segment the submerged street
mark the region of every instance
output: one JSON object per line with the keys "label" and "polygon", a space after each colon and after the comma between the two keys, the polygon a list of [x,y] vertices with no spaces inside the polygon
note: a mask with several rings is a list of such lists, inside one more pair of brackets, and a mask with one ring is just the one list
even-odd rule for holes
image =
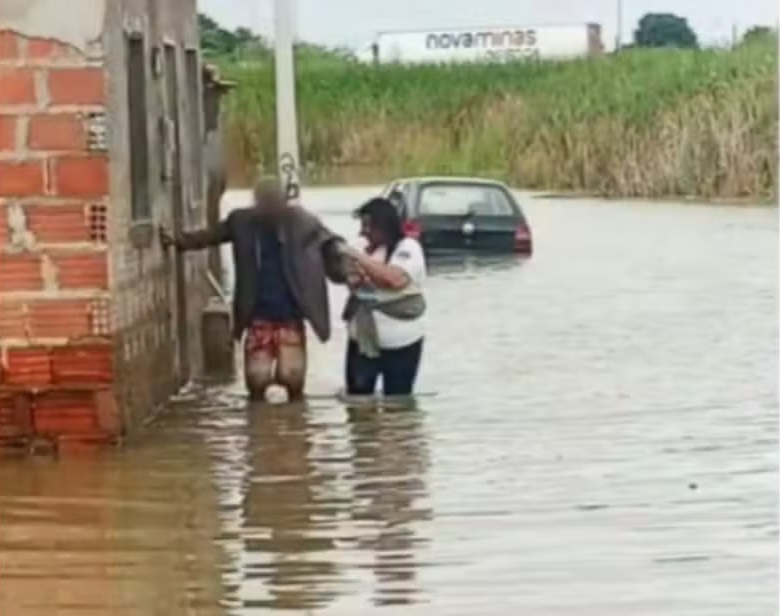
{"label": "submerged street", "polygon": [[[776,607],[777,545],[777,210],[769,207],[722,207],[682,204],[521,200],[534,231],[535,253],[531,260],[433,264],[427,290],[430,312],[417,411],[349,412],[330,395],[340,387],[345,335],[341,323],[327,348],[313,342],[307,407],[246,408],[242,384],[183,396],[153,430],[123,450],[62,459],[3,459],[0,474],[0,614],[11,616],[255,615],[277,610],[328,615],[406,614],[503,616],[507,614],[615,616],[766,616]],[[335,230],[352,236],[358,228],[348,213],[376,189],[306,189],[303,199]],[[345,293],[333,288],[332,314],[337,318]],[[247,196],[230,192],[227,206],[245,205]]]}

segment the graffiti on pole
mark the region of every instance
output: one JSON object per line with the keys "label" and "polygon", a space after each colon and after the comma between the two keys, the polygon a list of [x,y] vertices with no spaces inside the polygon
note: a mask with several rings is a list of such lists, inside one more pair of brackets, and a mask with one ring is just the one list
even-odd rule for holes
{"label": "graffiti on pole", "polygon": [[292,153],[286,152],[280,156],[279,163],[279,168],[281,179],[284,184],[288,201],[292,202],[297,200],[300,196],[300,179],[298,166]]}

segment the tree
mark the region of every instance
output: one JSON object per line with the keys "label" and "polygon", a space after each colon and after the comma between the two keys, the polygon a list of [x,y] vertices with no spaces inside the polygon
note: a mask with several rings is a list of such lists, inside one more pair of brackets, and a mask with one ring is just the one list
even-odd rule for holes
{"label": "tree", "polygon": [[206,54],[211,55],[223,55],[231,53],[235,46],[235,40],[231,33],[219,26],[216,21],[204,14],[199,14],[198,18],[201,41],[201,46]]}
{"label": "tree", "polygon": [[250,54],[261,55],[268,52],[268,46],[262,37],[243,27],[239,27],[234,31],[230,31],[220,26],[217,22],[207,15],[199,13],[198,17],[201,41],[201,46],[205,54],[214,57],[234,57]]}
{"label": "tree", "polygon": [[656,47],[698,48],[698,40],[696,35],[685,18],[669,13],[648,13],[639,20],[637,28],[634,33],[634,42],[637,47]]}
{"label": "tree", "polygon": [[742,45],[746,45],[765,40],[771,40],[777,37],[777,31],[771,27],[765,26],[757,26],[759,25],[749,28],[742,37],[741,42]]}
{"label": "tree", "polygon": [[[234,61],[241,61],[270,62],[273,57],[273,51],[265,38],[245,27],[240,27],[232,31],[225,29],[209,16],[204,14],[199,14],[198,19],[202,49],[206,56],[213,59],[219,58]],[[355,56],[350,50],[339,48],[332,49],[319,45],[303,42],[296,42],[295,47],[297,55],[308,60],[342,64],[355,61]]]}

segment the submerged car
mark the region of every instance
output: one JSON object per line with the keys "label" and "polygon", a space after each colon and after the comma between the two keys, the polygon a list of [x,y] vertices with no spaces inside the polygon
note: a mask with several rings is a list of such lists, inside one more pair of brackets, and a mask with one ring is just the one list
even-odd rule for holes
{"label": "submerged car", "polygon": [[531,229],[521,208],[510,189],[503,183],[488,179],[448,177],[416,177],[396,180],[387,185],[382,194],[396,205],[404,221],[406,233],[420,241],[427,255],[449,254],[462,252],[531,255],[533,250]]}

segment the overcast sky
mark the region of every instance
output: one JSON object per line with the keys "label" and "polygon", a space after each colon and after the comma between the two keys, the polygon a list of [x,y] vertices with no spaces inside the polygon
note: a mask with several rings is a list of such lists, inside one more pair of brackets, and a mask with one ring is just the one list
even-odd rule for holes
{"label": "overcast sky", "polygon": [[[299,38],[313,42],[360,47],[367,45],[377,31],[394,30],[502,25],[536,25],[595,22],[602,24],[605,42],[615,40],[618,0],[294,0],[297,6]],[[687,18],[704,43],[729,41],[735,25],[740,32],[755,24],[776,26],[778,19],[778,0],[623,0],[623,38],[627,43],[638,19],[647,12],[672,12]],[[199,0],[200,9],[228,27],[245,26],[268,35],[272,32],[273,0]]]}

